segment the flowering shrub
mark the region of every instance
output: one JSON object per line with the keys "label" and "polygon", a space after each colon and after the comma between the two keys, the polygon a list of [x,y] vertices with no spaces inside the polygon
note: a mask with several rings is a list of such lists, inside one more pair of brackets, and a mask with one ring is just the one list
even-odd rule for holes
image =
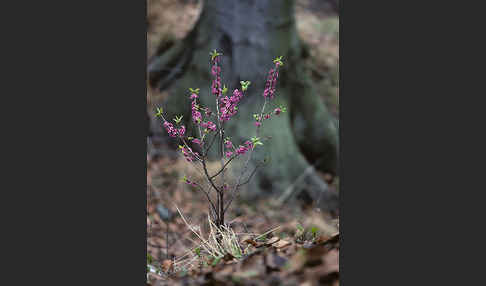
{"label": "flowering shrub", "polygon": [[[173,123],[166,119],[161,108],[157,108],[156,116],[161,118],[165,129],[170,137],[177,138],[180,142],[179,148],[187,161],[201,166],[204,171],[205,178],[208,184],[206,188],[184,176],[183,181],[188,184],[201,190],[205,195],[210,205],[211,215],[216,226],[221,227],[224,223],[224,215],[237,193],[240,187],[249,182],[259,166],[258,164],[251,173],[247,174],[248,165],[254,149],[259,145],[263,145],[258,136],[265,120],[271,119],[272,115],[278,115],[285,111],[285,107],[279,106],[270,111],[266,111],[267,104],[274,98],[279,67],[283,65],[281,56],[273,60],[274,67],[270,69],[263,94],[264,100],[260,113],[253,115],[255,122],[255,136],[236,146],[229,137],[225,137],[224,125],[238,113],[238,106],[246,91],[251,83],[247,81],[240,81],[241,89],[234,89],[230,96],[226,95],[228,91],[226,85],[222,86],[220,61],[222,54],[214,50],[210,55],[210,59],[212,79],[210,93],[215,98],[216,113],[208,107],[201,106],[198,102],[200,89],[189,88],[189,99],[191,103],[191,117],[198,134],[196,138],[186,135],[186,127],[181,124],[182,116],[177,116],[173,119]],[[230,186],[224,180],[224,174],[231,161],[244,156],[248,154],[243,169],[234,185]],[[207,168],[208,155],[215,142],[219,142],[221,162],[221,169],[214,174],[210,175]],[[215,180],[216,176],[221,176],[222,184],[217,184]],[[216,201],[211,198],[211,191],[216,192]],[[245,182],[241,181],[246,174]],[[194,151],[194,148],[200,152]]]}

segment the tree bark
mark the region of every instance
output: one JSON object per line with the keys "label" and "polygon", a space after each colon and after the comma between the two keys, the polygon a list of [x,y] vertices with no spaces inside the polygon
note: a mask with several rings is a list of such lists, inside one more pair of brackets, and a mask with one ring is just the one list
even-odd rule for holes
{"label": "tree bark", "polygon": [[[321,158],[318,169],[336,174],[338,158],[338,130],[335,122],[322,101],[313,91],[313,87],[307,74],[303,58],[305,54],[296,30],[294,11],[294,0],[205,0],[200,18],[189,35],[166,52],[149,61],[148,71],[151,85],[164,89],[175,82],[172,94],[162,106],[170,119],[182,113],[187,121],[191,118],[188,87],[201,88],[200,97],[201,103],[215,111],[215,98],[209,94],[210,78],[209,52],[215,49],[223,53],[222,62],[222,82],[229,87],[229,92],[240,87],[239,80],[250,80],[251,84],[239,106],[238,114],[225,126],[226,132],[225,136],[230,136],[234,144],[241,144],[255,134],[253,114],[259,112],[263,102],[263,90],[268,71],[273,65],[272,60],[277,56],[283,56],[284,66],[280,68],[280,75],[276,91],[277,97],[271,101],[277,106],[281,104],[287,107],[287,112],[266,121],[261,132],[264,145],[256,148],[253,162],[260,162],[267,157],[270,162],[258,170],[250,183],[239,192],[247,198],[253,198],[264,194],[281,193],[293,183],[311,164]],[[311,172],[305,181],[314,187],[307,190],[313,199],[322,198],[319,207],[330,210],[337,209],[337,195],[329,192],[326,184],[315,172]],[[236,174],[241,170],[242,162],[237,160],[232,166]]]}

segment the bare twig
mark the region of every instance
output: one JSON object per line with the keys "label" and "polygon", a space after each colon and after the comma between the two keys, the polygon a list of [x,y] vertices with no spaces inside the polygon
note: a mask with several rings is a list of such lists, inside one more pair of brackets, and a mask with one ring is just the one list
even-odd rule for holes
{"label": "bare twig", "polygon": [[[248,167],[249,162],[252,156],[255,146],[253,146],[248,157],[243,169],[231,194],[231,196],[229,202],[226,206],[223,211],[223,214],[228,209],[231,203],[236,195],[241,183],[241,180],[244,174],[245,174]],[[262,118],[262,115],[265,109],[265,107],[267,103],[267,99],[266,97],[262,108],[262,109],[260,113],[260,118],[259,116],[260,121],[263,122]],[[263,124],[261,125],[257,127],[256,135],[258,138],[260,128]]]}
{"label": "bare twig", "polygon": [[232,156],[222,167],[217,173],[210,177],[212,179],[217,176],[224,171],[225,167],[235,158],[237,157],[236,155],[234,156]]}
{"label": "bare twig", "polygon": [[194,184],[205,194],[207,199],[214,211],[216,211],[215,206],[209,195],[209,192],[207,192],[203,189],[204,188],[197,183],[195,182],[191,182]]}

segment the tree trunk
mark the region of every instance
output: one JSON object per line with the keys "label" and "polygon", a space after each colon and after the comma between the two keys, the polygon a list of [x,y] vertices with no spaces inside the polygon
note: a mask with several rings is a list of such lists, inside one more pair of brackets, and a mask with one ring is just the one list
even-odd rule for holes
{"label": "tree trunk", "polygon": [[[253,114],[260,111],[263,101],[263,90],[268,71],[273,65],[272,60],[277,56],[283,56],[284,64],[281,68],[275,98],[271,101],[276,105],[282,104],[287,107],[287,112],[266,121],[261,132],[264,145],[256,148],[254,153],[255,163],[268,157],[270,163],[258,170],[250,183],[239,192],[248,198],[252,198],[258,195],[284,192],[313,163],[320,159],[319,169],[336,174],[338,158],[338,130],[335,123],[322,101],[313,91],[313,87],[303,65],[304,51],[296,30],[294,11],[294,0],[205,0],[200,18],[189,35],[166,52],[151,60],[148,67],[150,84],[164,90],[177,79],[171,96],[162,104],[169,118],[182,113],[185,119],[190,119],[190,104],[188,88],[201,88],[200,98],[203,105],[215,110],[215,98],[209,94],[210,79],[209,52],[215,49],[223,53],[222,62],[222,82],[229,87],[229,92],[240,87],[239,80],[250,80],[251,84],[239,106],[238,114],[225,126],[226,136],[230,136],[234,144],[241,144],[255,134]],[[337,210],[337,196],[329,191],[325,182],[313,171],[305,178],[307,191],[313,199],[320,198],[320,207],[329,210]],[[238,161],[232,165],[237,175],[243,163]]]}

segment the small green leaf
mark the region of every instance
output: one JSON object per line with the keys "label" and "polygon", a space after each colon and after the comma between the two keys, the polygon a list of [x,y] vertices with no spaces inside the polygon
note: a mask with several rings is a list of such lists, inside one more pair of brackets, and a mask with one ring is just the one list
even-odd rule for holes
{"label": "small green leaf", "polygon": [[158,117],[162,116],[162,112],[163,112],[162,108],[157,107],[156,109],[157,111],[156,116]]}
{"label": "small green leaf", "polygon": [[192,93],[199,94],[199,90],[201,90],[199,88],[195,89],[189,88],[189,91]]}
{"label": "small green leaf", "polygon": [[176,116],[174,119],[174,120],[178,125],[180,123],[183,117],[183,115],[179,115],[181,116]]}
{"label": "small green leaf", "polygon": [[252,83],[249,81],[240,81],[241,87],[242,85],[242,90],[245,91],[249,88],[247,87]]}
{"label": "small green leaf", "polygon": [[273,61],[273,63],[277,63],[278,62],[280,66],[283,66],[283,62],[281,60],[283,56],[282,56],[275,58]]}
{"label": "small green leaf", "polygon": [[229,89],[225,86],[227,85],[224,85],[222,90],[222,94],[226,94],[228,90]]}
{"label": "small green leaf", "polygon": [[259,137],[252,137],[251,140],[253,144],[253,145],[257,146],[258,145],[263,145],[263,143],[261,142]]}
{"label": "small green leaf", "polygon": [[222,53],[217,52],[216,49],[214,50],[210,53],[211,57],[211,61],[215,61],[213,60],[218,56],[222,55]]}
{"label": "small green leaf", "polygon": [[148,252],[147,254],[147,264],[151,264],[153,260],[153,258]]}
{"label": "small green leaf", "polygon": [[197,247],[195,250],[196,255],[199,257],[200,257],[200,247]]}
{"label": "small green leaf", "polygon": [[181,181],[183,182],[187,182],[188,180],[186,175],[184,175],[182,179],[181,177]]}

